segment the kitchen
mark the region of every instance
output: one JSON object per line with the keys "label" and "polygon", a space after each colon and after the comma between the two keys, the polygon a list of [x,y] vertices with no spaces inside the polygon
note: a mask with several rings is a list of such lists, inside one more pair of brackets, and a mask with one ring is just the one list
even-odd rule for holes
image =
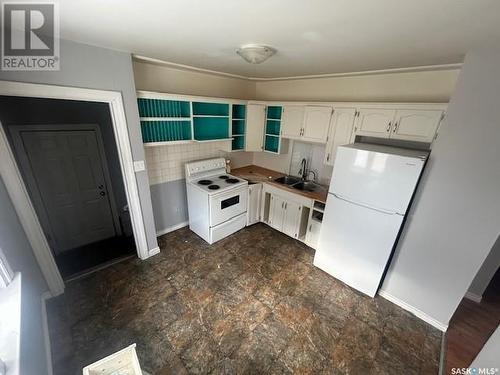
{"label": "kitchen", "polygon": [[28,375],[37,363],[40,374],[109,373],[125,362],[137,373],[449,373],[471,367],[498,367],[497,360],[487,359],[498,338],[495,292],[498,244],[498,154],[497,97],[500,60],[497,49],[482,46],[500,31],[492,3],[462,4],[443,2],[365,4],[362,9],[346,2],[321,2],[321,6],[285,2],[212,6],[182,2],[148,5],[127,1],[110,12],[107,4],[61,3],[61,70],[53,73],[0,71],[2,97],[23,97],[96,102],[110,111],[107,131],[114,134],[112,148],[118,162],[109,173],[122,172],[124,202],[118,206],[127,216],[136,251],[69,280],[62,279],[36,215],[4,130],[11,124],[0,123],[1,189],[0,264],[5,287],[18,287],[21,272],[23,285],[30,289],[28,314],[33,328],[20,333],[24,360],[21,366]]}

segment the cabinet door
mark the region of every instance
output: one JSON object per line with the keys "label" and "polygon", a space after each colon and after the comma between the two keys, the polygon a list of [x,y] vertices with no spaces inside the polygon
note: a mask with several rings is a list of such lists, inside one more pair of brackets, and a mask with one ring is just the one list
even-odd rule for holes
{"label": "cabinet door", "polygon": [[356,135],[360,135],[384,138],[389,138],[391,132],[392,126],[396,111],[391,109],[374,109],[360,108],[359,113],[358,120],[356,124]]}
{"label": "cabinet door", "polygon": [[332,107],[318,106],[306,106],[305,110],[304,121],[303,139],[314,142],[326,143],[327,139],[328,132],[333,109]]}
{"label": "cabinet door", "polygon": [[307,229],[306,240],[306,244],[311,247],[315,249],[316,249],[319,238],[321,227],[321,222],[311,219],[309,219],[309,224]]}
{"label": "cabinet door", "polygon": [[271,197],[271,206],[269,216],[269,225],[278,231],[282,231],[283,227],[283,220],[284,214],[285,208],[284,210],[285,203],[284,199],[277,195],[273,194]]}
{"label": "cabinet door", "polygon": [[284,206],[284,215],[282,232],[294,238],[298,237],[300,219],[301,215],[302,206],[299,204],[292,201],[285,201]]}
{"label": "cabinet door", "polygon": [[332,122],[328,138],[328,142],[326,150],[324,163],[333,166],[336,153],[338,146],[350,143],[353,131],[356,109],[354,108],[335,108],[334,110]]}
{"label": "cabinet door", "polygon": [[282,132],[282,137],[287,138],[296,139],[300,139],[302,132],[303,125],[304,121],[304,116],[305,106],[300,106],[293,105],[289,106],[284,106],[283,109]]}
{"label": "cabinet door", "polygon": [[251,225],[256,223],[260,221],[260,208],[261,198],[262,184],[252,184],[254,185],[249,185],[248,190],[249,188],[248,194],[247,217],[247,225]]}
{"label": "cabinet door", "polygon": [[397,110],[394,124],[390,138],[397,139],[425,142],[432,142],[440,122],[443,111],[439,110]]}
{"label": "cabinet door", "polygon": [[265,105],[257,104],[249,104],[247,107],[247,123],[246,144],[245,151],[262,151],[263,147],[263,139],[266,111]]}

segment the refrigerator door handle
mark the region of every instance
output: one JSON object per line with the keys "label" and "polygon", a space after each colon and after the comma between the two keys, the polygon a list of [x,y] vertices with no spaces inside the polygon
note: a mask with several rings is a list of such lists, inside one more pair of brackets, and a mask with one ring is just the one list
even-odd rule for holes
{"label": "refrigerator door handle", "polygon": [[332,195],[341,200],[345,201],[349,203],[363,207],[380,212],[385,214],[392,215],[403,215],[399,213],[398,212],[386,210],[368,205],[359,202],[355,202],[339,195],[335,193],[331,193]]}

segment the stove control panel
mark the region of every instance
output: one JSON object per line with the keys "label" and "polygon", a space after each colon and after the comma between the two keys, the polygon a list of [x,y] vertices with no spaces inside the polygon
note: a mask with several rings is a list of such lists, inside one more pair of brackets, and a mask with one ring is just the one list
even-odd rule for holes
{"label": "stove control panel", "polygon": [[188,177],[206,173],[207,172],[225,169],[226,163],[224,158],[217,158],[215,159],[210,159],[191,162],[186,164],[185,169],[186,167],[186,176]]}

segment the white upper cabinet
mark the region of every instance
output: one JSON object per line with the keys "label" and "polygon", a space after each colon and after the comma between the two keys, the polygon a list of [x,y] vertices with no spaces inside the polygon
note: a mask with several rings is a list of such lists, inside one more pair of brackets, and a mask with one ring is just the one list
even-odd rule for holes
{"label": "white upper cabinet", "polygon": [[330,126],[330,122],[333,110],[333,107],[321,106],[306,106],[305,109],[304,121],[304,125],[302,133],[302,138],[307,141],[315,142],[326,143],[327,139],[328,131]]}
{"label": "white upper cabinet", "polygon": [[443,114],[443,110],[397,110],[390,138],[397,139],[424,142],[432,142],[440,122]]}
{"label": "white upper cabinet", "polygon": [[356,115],[356,108],[335,108],[328,137],[324,161],[324,164],[333,166],[336,153],[338,146],[351,143],[354,133],[353,128]]}
{"label": "white upper cabinet", "polygon": [[356,135],[368,136],[382,138],[389,138],[390,136],[396,110],[392,109],[364,108],[360,108],[356,125]]}
{"label": "white upper cabinet", "polygon": [[285,138],[297,139],[301,139],[302,130],[303,128],[304,118],[305,106],[299,105],[288,105],[283,107],[283,115],[282,132],[281,136]]}
{"label": "white upper cabinet", "polygon": [[262,104],[247,104],[247,121],[246,138],[246,142],[245,151],[257,151],[259,152],[263,150],[263,140],[264,130],[266,115],[266,106]]}

